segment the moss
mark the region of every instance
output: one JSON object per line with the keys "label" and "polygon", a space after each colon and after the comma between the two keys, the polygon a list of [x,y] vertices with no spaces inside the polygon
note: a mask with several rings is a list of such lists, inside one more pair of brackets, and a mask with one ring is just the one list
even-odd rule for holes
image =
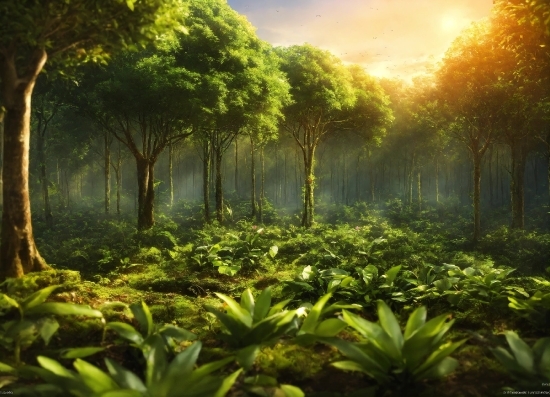
{"label": "moss", "polygon": [[25,297],[43,288],[53,285],[60,285],[62,286],[57,292],[69,290],[78,286],[81,282],[80,273],[77,271],[63,270],[50,270],[46,271],[29,273],[21,278],[7,278],[0,286],[1,290],[9,296],[21,298]]}
{"label": "moss", "polygon": [[290,378],[300,380],[313,377],[316,373],[320,372],[327,360],[326,349],[325,354],[321,354],[308,348],[293,344],[279,344],[272,347],[266,347],[262,349],[257,358],[256,363],[262,369],[262,373],[275,377],[282,376],[285,378]]}

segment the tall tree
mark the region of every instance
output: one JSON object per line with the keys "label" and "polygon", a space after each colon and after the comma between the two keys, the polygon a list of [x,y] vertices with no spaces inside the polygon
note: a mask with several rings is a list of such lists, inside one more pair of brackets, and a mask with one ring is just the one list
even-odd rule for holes
{"label": "tall tree", "polygon": [[447,107],[449,116],[452,121],[452,126],[449,130],[453,133],[454,137],[464,144],[470,152],[473,165],[473,215],[474,221],[473,240],[474,244],[479,240],[481,233],[481,174],[482,160],[488,149],[495,141],[502,126],[501,121],[502,110],[501,105],[505,99],[507,94],[505,87],[500,82],[506,73],[508,67],[501,62],[504,57],[494,38],[489,33],[489,25],[485,22],[474,25],[457,38],[445,55],[442,66],[437,73],[439,89],[443,105]]}
{"label": "tall tree", "polygon": [[354,106],[356,99],[350,73],[344,66],[339,59],[330,53],[307,44],[278,49],[282,59],[282,70],[286,73],[290,86],[290,91],[293,103],[285,108],[285,120],[283,124],[284,129],[290,133],[301,150],[303,159],[305,180],[303,201],[302,226],[311,227],[314,222],[314,169],[316,149],[323,138],[340,129],[340,125],[347,121],[349,113],[344,112]]}
{"label": "tall tree", "polygon": [[113,1],[109,0],[49,2],[30,0],[0,0],[0,72],[2,104],[6,110],[4,133],[3,206],[0,253],[0,277],[21,277],[24,273],[46,269],[47,265],[39,253],[33,238],[28,182],[31,97],[37,77],[49,58],[52,69],[67,68],[82,62],[106,60],[111,52],[134,43],[152,40],[161,32],[178,26],[178,19],[183,16],[181,2],[176,0]]}
{"label": "tall tree", "polygon": [[189,120],[191,108],[188,101],[193,97],[193,75],[183,68],[175,67],[175,57],[167,50],[146,50],[139,53],[126,53],[121,55],[102,73],[107,79],[97,85],[97,96],[101,102],[95,119],[118,140],[128,148],[136,160],[138,191],[138,229],[148,229],[154,225],[154,209],[155,187],[154,171],[156,163],[164,149],[185,139],[192,133],[192,126]]}

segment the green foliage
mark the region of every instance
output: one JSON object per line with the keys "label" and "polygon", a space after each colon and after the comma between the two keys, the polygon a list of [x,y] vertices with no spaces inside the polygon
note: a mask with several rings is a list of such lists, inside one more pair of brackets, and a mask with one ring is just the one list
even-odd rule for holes
{"label": "green foliage", "polygon": [[257,270],[261,265],[261,258],[267,258],[274,259],[278,252],[278,247],[272,244],[268,249],[265,240],[260,237],[264,233],[264,229],[256,226],[252,226],[252,231],[244,231],[238,234],[232,233],[227,233],[221,242],[211,245],[202,245],[196,248],[192,259],[200,266],[210,265],[216,267],[220,274],[224,274],[232,277],[240,271],[250,272],[252,270]]}
{"label": "green foliage", "polygon": [[449,315],[443,314],[426,322],[426,307],[420,307],[411,314],[403,334],[395,316],[387,305],[382,301],[378,301],[378,314],[380,324],[373,323],[344,310],[343,318],[345,322],[359,332],[366,339],[359,344],[336,338],[328,338],[323,341],[336,347],[350,360],[337,362],[332,365],[344,370],[360,371],[374,379],[380,384],[406,391],[411,384],[425,379],[441,378],[449,374],[457,367],[458,362],[449,356],[466,341],[446,342],[444,338],[455,320],[448,321]]}
{"label": "green foliage", "polygon": [[55,285],[40,290],[20,301],[14,299],[5,294],[0,294],[0,316],[4,318],[0,330],[0,344],[5,348],[13,352],[14,356],[13,361],[16,366],[21,365],[21,350],[29,347],[39,336],[47,344],[59,328],[59,324],[53,315],[65,316],[70,315],[83,316],[103,319],[103,315],[100,311],[92,309],[88,306],[57,302],[46,302],[46,300],[54,290],[61,286]]}
{"label": "green foliage", "polygon": [[159,339],[164,343],[165,349],[168,353],[172,352],[175,348],[174,341],[179,342],[196,339],[196,336],[190,332],[170,324],[163,325],[155,324],[148,306],[144,302],[131,304],[129,307],[140,328],[139,332],[132,326],[126,323],[118,322],[111,322],[107,323],[106,328],[114,331],[121,337],[129,341],[134,346],[140,349],[145,354],[153,348],[153,344]]}
{"label": "green foliage", "polygon": [[219,293],[215,294],[224,301],[225,313],[211,306],[206,306],[207,311],[214,314],[224,327],[224,331],[221,337],[232,347],[241,349],[238,354],[239,361],[243,367],[248,368],[252,365],[260,346],[274,343],[282,336],[292,330],[297,328],[297,310],[284,310],[285,306],[289,303],[289,299],[271,306],[271,290],[268,286],[255,300],[249,288],[243,292],[239,303],[230,297]]}
{"label": "green foliage", "polygon": [[[70,395],[79,397],[90,396],[156,396],[163,397],[174,396],[221,397],[225,396],[242,370],[237,370],[225,378],[211,374],[224,366],[235,358],[232,357],[209,363],[195,369],[195,365],[202,346],[201,342],[196,342],[174,357],[172,361],[168,363],[161,338],[157,336],[151,340],[150,350],[144,351],[144,356],[147,363],[145,374],[145,381],[135,374],[109,358],[104,359],[108,373],[80,358],[73,362],[76,372],[64,368],[59,362],[41,355],[37,359],[42,368],[27,366],[26,370],[37,375],[50,385],[54,386],[53,391],[63,395]],[[34,388],[30,387],[18,393],[22,394],[26,391],[32,393]],[[36,386],[39,390],[44,387]]]}
{"label": "green foliage", "polygon": [[546,385],[550,379],[550,338],[543,338],[536,341],[532,348],[526,343],[513,331],[504,331],[510,350],[500,347],[490,349],[498,360],[514,378],[518,381],[522,388],[540,390],[541,382]]}
{"label": "green foliage", "polygon": [[508,298],[509,302],[509,306],[515,313],[524,318],[536,326],[548,327],[550,312],[550,292],[545,292],[538,290],[540,291],[535,291],[533,295],[529,297],[526,293],[528,299],[523,299],[519,297],[509,296]]}

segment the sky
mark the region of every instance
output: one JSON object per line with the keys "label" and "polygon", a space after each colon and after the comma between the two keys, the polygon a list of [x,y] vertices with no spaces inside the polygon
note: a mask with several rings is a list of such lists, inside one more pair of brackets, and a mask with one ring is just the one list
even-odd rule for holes
{"label": "sky", "polygon": [[409,80],[415,75],[429,72],[437,62],[441,60],[446,50],[461,31],[473,22],[489,16],[494,0],[228,0],[229,5],[241,14],[245,15],[256,28],[258,36],[276,46],[284,46],[308,43],[330,51],[347,63],[359,63],[371,74],[380,77],[399,78]]}

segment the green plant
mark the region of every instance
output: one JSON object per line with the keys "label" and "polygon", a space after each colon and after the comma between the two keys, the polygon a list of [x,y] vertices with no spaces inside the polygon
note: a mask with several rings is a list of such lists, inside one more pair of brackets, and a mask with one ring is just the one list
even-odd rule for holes
{"label": "green plant", "polygon": [[[327,316],[343,309],[361,309],[360,305],[353,304],[349,305],[342,302],[337,302],[328,306],[326,306],[333,293],[328,293],[319,299],[314,305],[309,308],[309,312],[306,317],[296,335],[296,342],[303,345],[308,345],[318,340],[318,338],[333,337],[347,327],[347,323],[337,318],[333,318],[323,319]],[[308,308],[304,304],[302,308]]]}
{"label": "green plant", "polygon": [[509,307],[520,316],[527,319],[532,323],[539,325],[547,325],[548,323],[550,311],[550,293],[548,292],[536,291],[532,296],[527,299],[522,299],[518,297],[508,296],[509,303]]}
{"label": "green plant", "polygon": [[323,341],[338,348],[350,360],[333,363],[337,368],[345,370],[359,371],[376,380],[379,384],[391,387],[396,387],[404,394],[408,389],[410,385],[423,379],[440,378],[452,372],[458,365],[458,361],[448,356],[466,341],[466,339],[456,342],[445,342],[444,337],[451,327],[454,320],[448,321],[449,315],[443,314],[426,322],[426,307],[421,307],[415,310],[410,316],[403,334],[396,318],[389,307],[382,301],[378,301],[378,313],[380,324],[373,323],[344,310],[343,315],[344,321],[360,333],[366,339],[358,344],[336,338],[324,338]]}
{"label": "green plant", "polygon": [[87,306],[58,302],[45,302],[52,292],[59,288],[58,284],[37,291],[20,302],[4,294],[0,294],[0,315],[3,319],[0,329],[0,344],[5,348],[15,353],[13,359],[15,366],[21,365],[21,350],[30,346],[40,336],[47,345],[59,327],[54,315],[71,315],[84,316],[103,319],[102,313]]}
{"label": "green plant", "polygon": [[255,302],[250,288],[243,292],[239,303],[230,297],[219,293],[215,294],[225,302],[226,314],[211,306],[206,306],[206,310],[215,315],[225,328],[221,337],[232,347],[241,349],[238,358],[242,366],[247,368],[252,365],[260,345],[270,344],[276,341],[283,335],[291,330],[297,328],[297,310],[283,310],[290,300],[286,300],[271,306],[271,289],[268,287],[262,291]]}
{"label": "green plant", "polygon": [[[235,357],[228,357],[222,360],[206,364],[195,369],[195,365],[202,346],[200,342],[196,342],[177,355],[172,361],[168,362],[162,339],[159,335],[154,335],[150,341],[150,349],[143,354],[147,364],[144,380],[109,358],[105,358],[105,364],[108,370],[108,374],[97,367],[81,359],[75,360],[73,364],[76,372],[67,369],[57,361],[43,356],[37,358],[41,367],[25,367],[26,373],[36,375],[45,381],[50,387],[50,391],[64,396],[69,395],[80,397],[96,396],[109,397],[223,397],[229,390],[242,370],[242,368],[225,377],[210,375],[232,361]],[[17,392],[21,395],[34,395],[37,390],[44,390],[44,385],[25,387]]]}
{"label": "green plant", "polygon": [[141,328],[138,332],[132,325],[121,322],[111,322],[107,323],[106,328],[114,331],[121,337],[129,341],[135,347],[141,350],[145,354],[150,350],[153,342],[160,338],[163,342],[167,352],[173,351],[175,347],[174,341],[178,342],[196,339],[196,335],[184,329],[168,324],[163,325],[155,324],[148,306],[143,302],[132,304],[128,307]]}
{"label": "green plant", "polygon": [[547,385],[550,380],[550,337],[538,339],[531,349],[514,331],[505,331],[504,334],[511,350],[508,350],[502,347],[492,348],[492,352],[498,360],[514,378],[516,378],[523,388],[534,388],[539,389],[542,381]]}

